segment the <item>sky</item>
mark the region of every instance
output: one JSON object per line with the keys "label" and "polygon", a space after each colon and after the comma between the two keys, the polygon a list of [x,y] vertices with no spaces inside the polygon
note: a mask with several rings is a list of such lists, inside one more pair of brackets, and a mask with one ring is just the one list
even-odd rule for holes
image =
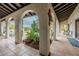
{"label": "sky", "polygon": [[[23,19],[23,27],[31,27],[31,23],[32,24],[34,20],[38,20],[38,16],[36,15],[32,16],[24,18]],[[9,23],[14,24],[15,24],[15,21],[12,21]]]}
{"label": "sky", "polygon": [[33,16],[27,17],[23,19],[23,27],[31,27],[31,23],[32,24],[34,20],[38,20],[38,16],[37,15]]}

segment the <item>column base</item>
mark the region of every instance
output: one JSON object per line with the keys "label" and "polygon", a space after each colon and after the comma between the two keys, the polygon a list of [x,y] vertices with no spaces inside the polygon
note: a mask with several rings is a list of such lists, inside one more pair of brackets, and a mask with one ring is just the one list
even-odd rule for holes
{"label": "column base", "polygon": [[[38,53],[42,56],[46,56],[46,55],[41,54],[43,53]],[[51,52],[49,52],[49,54],[47,56],[51,56]]]}
{"label": "column base", "polygon": [[58,41],[60,40],[54,39],[54,41]]}
{"label": "column base", "polygon": [[60,41],[56,39],[55,41]]}
{"label": "column base", "polygon": [[15,42],[15,44],[21,44],[19,42]]}

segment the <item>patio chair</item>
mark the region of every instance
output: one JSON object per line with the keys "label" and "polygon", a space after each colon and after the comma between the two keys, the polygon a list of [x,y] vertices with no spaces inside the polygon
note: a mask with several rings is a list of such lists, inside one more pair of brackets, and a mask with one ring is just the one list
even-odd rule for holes
{"label": "patio chair", "polygon": [[71,46],[79,47],[79,40],[76,38],[68,38],[69,42],[73,45]]}

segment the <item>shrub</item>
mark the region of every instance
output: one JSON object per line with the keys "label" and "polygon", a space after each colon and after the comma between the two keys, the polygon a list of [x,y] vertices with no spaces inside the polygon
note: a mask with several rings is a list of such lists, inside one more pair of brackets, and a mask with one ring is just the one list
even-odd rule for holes
{"label": "shrub", "polygon": [[38,22],[34,21],[33,22],[31,25],[31,31],[29,32],[27,32],[26,37],[27,35],[27,39],[34,41],[34,42],[39,41],[39,33]]}

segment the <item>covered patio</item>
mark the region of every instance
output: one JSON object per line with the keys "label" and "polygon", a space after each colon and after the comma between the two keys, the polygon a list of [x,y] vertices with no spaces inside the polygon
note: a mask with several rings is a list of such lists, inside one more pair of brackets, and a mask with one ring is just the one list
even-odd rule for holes
{"label": "covered patio", "polygon": [[[71,44],[68,38],[77,38],[77,42],[78,40],[78,26],[79,24],[76,24],[75,20],[78,20],[79,13],[77,12],[79,12],[78,7],[79,9],[79,4],[71,3],[55,3],[49,4],[51,3],[47,4],[35,4],[19,3],[1,3],[0,6],[0,15],[1,13],[0,18],[0,55],[3,56],[42,56],[40,55],[46,56],[50,55],[51,56],[79,56],[79,47],[76,47]],[[39,36],[35,37],[36,39],[39,39],[38,44],[39,42],[39,49],[34,49],[36,48],[31,47],[26,44],[23,43],[23,40],[28,38],[25,32],[30,32],[31,35],[32,32],[32,35],[38,34]],[[30,25],[29,29],[24,26],[26,25],[26,27],[30,23],[26,21],[23,21],[27,19],[28,18],[25,18],[30,16],[34,16],[38,17],[36,18],[39,22],[39,28],[38,26],[39,33],[38,33],[35,31],[35,33],[31,30],[35,30],[35,26]],[[34,25],[36,24],[31,21],[33,24]],[[25,31],[26,28],[29,31]],[[32,19],[28,20],[30,21]],[[30,37],[32,36],[28,36]],[[33,38],[35,38],[33,37],[31,37]],[[33,17],[32,18],[33,20]],[[31,27],[33,28],[30,28]]]}

